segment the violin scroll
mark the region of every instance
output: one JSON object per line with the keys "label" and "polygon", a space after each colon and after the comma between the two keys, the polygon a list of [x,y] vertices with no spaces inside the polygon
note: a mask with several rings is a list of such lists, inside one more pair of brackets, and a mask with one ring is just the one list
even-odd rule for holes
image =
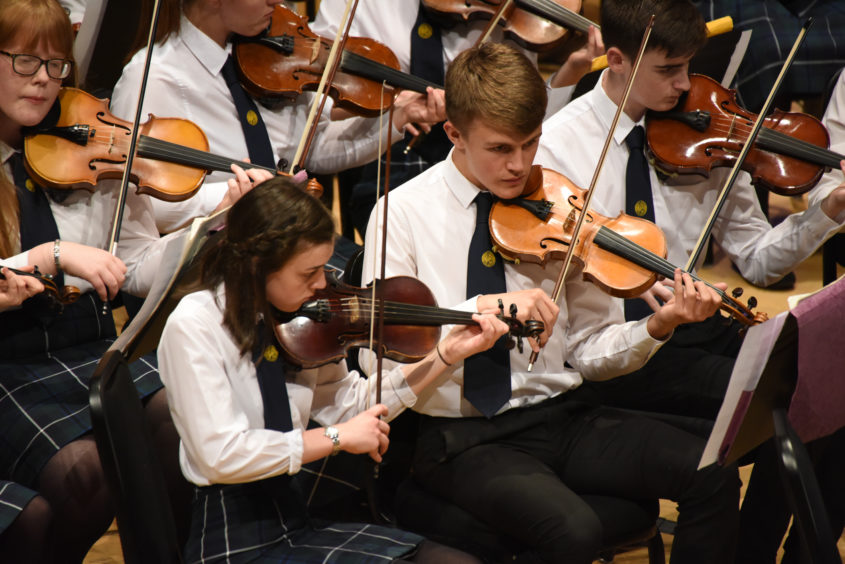
{"label": "violin scroll", "polygon": [[[33,277],[42,283],[44,289],[41,295],[49,301],[50,308],[55,310],[60,314],[64,306],[74,303],[80,297],[81,293],[78,287],[68,285],[58,288],[53,276],[48,274],[41,274],[36,265],[33,272],[29,272],[13,268],[7,266],[6,268],[15,275]],[[0,279],[5,279],[4,275],[0,272]]]}

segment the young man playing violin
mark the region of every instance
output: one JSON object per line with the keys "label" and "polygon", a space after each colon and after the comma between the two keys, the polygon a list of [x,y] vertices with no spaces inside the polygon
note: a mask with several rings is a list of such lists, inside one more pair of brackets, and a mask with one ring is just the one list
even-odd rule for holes
{"label": "young man playing violin", "polygon": [[[495,198],[512,198],[523,193],[540,136],[547,96],[545,83],[529,60],[515,49],[499,44],[486,44],[458,55],[446,74],[447,135],[455,146],[449,157],[391,193],[387,235],[386,276],[414,275],[430,287],[440,305],[476,312],[516,303],[519,319],[542,319],[547,330],[532,347],[544,346],[532,372],[527,371],[527,355],[494,348],[493,355],[475,356],[463,362],[445,355],[440,360],[449,366],[438,387],[422,392],[414,408],[422,416],[413,473],[424,489],[463,508],[502,536],[511,538],[547,562],[592,562],[600,545],[602,523],[578,494],[589,493],[632,499],[667,498],[679,501],[680,519],[673,549],[673,562],[720,562],[732,559],[737,518],[738,482],[735,468],[710,467],[695,471],[704,441],[681,430],[656,421],[579,402],[577,389],[584,379],[609,379],[642,365],[679,324],[704,319],[714,312],[720,299],[711,289],[677,272],[674,297],[650,318],[625,324],[608,296],[575,273],[567,279],[559,306],[549,298],[560,264],[504,263],[491,248],[485,211]],[[380,256],[380,215],[377,207],[371,216],[365,248],[365,281],[372,279],[373,256]]]}
{"label": "young man playing violin", "polygon": [[[560,171],[580,187],[589,184],[651,13],[657,17],[629,98],[612,140],[592,204],[596,212],[615,217],[621,210],[653,220],[665,233],[670,263],[685,267],[731,168],[714,168],[708,179],[687,175],[685,185],[673,184],[644,160],[642,142],[633,139],[642,133],[646,112],[671,110],[689,88],[688,63],[705,42],[704,21],[692,2],[671,0],[648,0],[641,5],[620,0],[602,2],[602,32],[608,51],[609,66],[592,91],[580,97],[546,121],[537,159],[541,165]],[[737,324],[726,324],[719,314],[705,323],[683,326],[643,369],[630,376],[589,386],[600,389],[600,400],[611,405],[716,419],[738,349]],[[762,286],[777,280],[811,254],[845,223],[845,186],[839,186],[805,212],[792,215],[773,228],[762,213],[748,174],[741,172],[714,226],[712,236],[747,280]],[[671,298],[671,291],[659,282],[638,300],[616,300],[617,310],[631,320],[651,311],[659,302]],[[642,196],[625,180],[636,172],[634,157],[640,159],[650,185]],[[681,365],[687,368],[679,374],[677,367]]]}
{"label": "young man playing violin", "polygon": [[[681,185],[673,184],[644,161],[642,142],[627,141],[643,123],[647,111],[670,111],[689,88],[688,63],[705,42],[704,22],[692,3],[673,0],[648,0],[641,5],[620,0],[602,1],[602,31],[610,65],[592,91],[579,98],[545,122],[537,158],[542,165],[561,171],[577,185],[586,186],[590,181],[650,15],[657,16],[637,77],[613,138],[592,204],[597,212],[614,216],[622,210],[652,218],[666,235],[670,263],[686,265],[730,168],[713,169],[709,179],[694,178]],[[593,401],[612,406],[695,417],[694,425],[707,435],[722,402],[741,342],[738,323],[727,323],[719,314],[701,323],[685,325],[640,369],[613,381],[585,383],[583,393]],[[714,226],[712,235],[747,280],[762,286],[778,279],[809,256],[845,223],[845,187],[837,170],[837,180],[816,191],[807,211],[792,215],[773,228],[762,212],[748,173],[741,172]],[[762,524],[777,513],[778,479],[773,473],[766,509],[756,509],[749,503],[764,464],[759,455],[742,511],[742,533],[736,562],[773,562],[781,538],[755,542]],[[646,301],[653,309],[673,294],[659,282],[639,300],[617,300],[616,311],[634,319]],[[634,157],[641,159],[651,187],[642,196],[628,180]]]}

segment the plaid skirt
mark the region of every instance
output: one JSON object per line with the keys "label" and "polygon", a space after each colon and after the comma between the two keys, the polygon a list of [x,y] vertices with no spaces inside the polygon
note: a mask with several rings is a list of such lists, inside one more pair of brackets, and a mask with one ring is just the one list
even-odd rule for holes
{"label": "plaid skirt", "polygon": [[35,491],[13,482],[0,480],[0,534],[2,534],[12,523],[23,510],[26,505],[37,495]]}
{"label": "plaid skirt", "polygon": [[[60,448],[91,430],[89,406],[89,382],[102,356],[114,340],[115,332],[110,310],[104,314],[101,302],[91,294],[86,294],[56,317],[37,317],[25,309],[0,313],[0,427],[3,431],[0,441],[0,477],[34,488],[42,468]],[[162,387],[158,374],[155,353],[143,357],[129,367],[140,397],[146,397]]]}
{"label": "plaid skirt", "polygon": [[190,536],[185,549],[185,561],[191,563],[225,562],[229,564],[254,563],[387,563],[404,556],[412,554],[423,539],[412,533],[371,524],[336,523],[318,527],[309,520],[300,494],[292,485],[292,477],[285,475],[262,481],[242,484],[218,485],[195,488]]}

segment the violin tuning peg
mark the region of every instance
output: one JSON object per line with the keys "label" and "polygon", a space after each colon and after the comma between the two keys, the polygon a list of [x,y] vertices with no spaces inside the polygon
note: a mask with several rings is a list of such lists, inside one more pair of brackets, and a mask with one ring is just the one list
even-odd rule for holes
{"label": "violin tuning peg", "polygon": [[516,345],[519,352],[521,355],[523,352],[523,340],[521,336],[516,337]]}
{"label": "violin tuning peg", "polygon": [[504,307],[502,299],[498,299],[498,307],[500,311],[500,315],[503,316],[504,316]]}
{"label": "violin tuning peg", "polygon": [[509,308],[510,316],[515,318],[517,315],[518,309],[516,304],[512,303]]}
{"label": "violin tuning peg", "polygon": [[747,306],[748,304],[749,309],[752,309],[756,307],[758,302],[757,301],[756,297],[752,296],[748,298]]}
{"label": "violin tuning peg", "polygon": [[740,297],[743,293],[743,289],[741,287],[737,287],[733,289],[731,293],[733,298],[735,299]]}

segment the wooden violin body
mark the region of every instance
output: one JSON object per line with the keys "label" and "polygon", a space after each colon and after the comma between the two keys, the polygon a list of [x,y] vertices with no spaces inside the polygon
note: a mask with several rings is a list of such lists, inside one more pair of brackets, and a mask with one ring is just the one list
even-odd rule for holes
{"label": "wooden violin body", "polygon": [[[585,33],[593,23],[579,15],[581,8],[581,0],[515,0],[502,16],[504,33],[510,38],[529,49],[536,51],[545,51],[559,46],[571,37],[570,29]],[[439,17],[467,21],[475,19],[492,19],[496,14],[502,0],[422,0],[427,9]]]}
{"label": "wooden violin body", "polygon": [[[690,78],[690,88],[673,111],[647,114],[647,132],[648,148],[656,166],[669,173],[709,175],[712,168],[722,166],[733,166],[757,117],[737,104],[734,91],[724,88],[709,77],[692,74]],[[796,195],[812,189],[828,167],[837,167],[842,156],[828,150],[829,136],[823,125],[815,118],[806,114],[775,110],[771,116],[766,117],[754,144],[742,166],[752,177],[752,182],[782,195]]]}
{"label": "wooden violin body", "polygon": [[[29,272],[6,266],[9,271],[19,276],[26,276],[34,278],[43,284],[44,289],[41,295],[46,296],[53,308],[60,313],[63,306],[71,304],[78,300],[81,294],[80,289],[74,286],[66,285],[59,289],[53,277],[54,276],[41,274],[36,266],[34,272]],[[5,280],[6,277],[0,271],[0,279]]]}
{"label": "wooden violin body", "polygon": [[[370,347],[370,329],[373,323],[373,312],[384,319],[382,349],[384,357],[401,362],[417,362],[432,351],[440,339],[441,326],[445,324],[474,324],[472,313],[438,308],[435,297],[427,286],[417,279],[406,276],[397,276],[378,282],[378,290],[384,293],[384,309],[382,314],[378,298],[373,309],[373,288],[359,288],[342,283],[332,275],[328,275],[326,288],[317,292],[314,300],[303,305],[291,320],[280,319],[277,335],[286,358],[295,365],[305,368],[312,368],[344,359],[351,347]],[[541,321],[527,321],[523,324],[515,319],[499,315],[501,319],[510,325],[511,336],[516,337],[521,350],[521,337],[539,338],[545,327]]]}
{"label": "wooden violin body", "polygon": [[[578,216],[583,211],[583,191],[561,174],[535,165],[532,169],[523,196],[512,200],[495,202],[491,210],[489,224],[492,241],[497,251],[509,260],[546,264],[550,259],[563,259],[566,255]],[[633,298],[639,296],[654,284],[659,276],[671,279],[676,267],[665,259],[667,252],[665,237],[661,229],[651,222],[623,214],[611,219],[589,210],[580,232],[572,258],[582,269],[584,279],[591,281],[608,294],[622,298]],[[743,324],[752,325],[767,320],[766,314],[751,312],[757,301],[751,298],[747,307],[722,291],[714,288],[722,297],[721,308]],[[700,280],[696,275],[690,274],[693,280]]]}
{"label": "wooden violin body", "polygon": [[[561,174],[535,165],[532,169],[527,185],[532,190],[522,198],[539,203],[544,201],[552,204],[546,219],[541,222],[531,211],[503,200],[496,202],[491,211],[489,224],[492,239],[498,252],[508,259],[545,264],[551,259],[560,260],[564,258],[570,243],[572,231],[582,208],[584,191]],[[629,261],[594,244],[598,228],[603,225],[661,257],[666,257],[665,237],[659,227],[649,221],[622,214],[614,218],[603,217],[591,210],[583,226],[573,257],[582,268],[584,277],[616,297],[629,298],[639,296],[657,280],[657,273],[633,264]]]}
{"label": "wooden violin body", "polygon": [[[113,116],[108,110],[107,100],[98,99],[83,91],[72,88],[63,88],[59,94],[61,112],[56,126],[25,138],[26,166],[33,179],[42,186],[59,189],[83,188],[92,191],[99,180],[122,178],[132,133],[132,124]],[[136,156],[129,179],[138,186],[138,191],[168,201],[179,201],[191,197],[201,186],[205,173],[203,169]],[[141,134],[149,138],[173,140],[185,147],[201,151],[208,151],[207,137],[198,126],[187,120],[175,118],[158,118],[151,115],[149,120],[140,126]]]}
{"label": "wooden violin body", "polygon": [[[315,34],[308,28],[306,19],[278,4],[274,9],[271,25],[266,34],[253,38],[240,38],[233,51],[243,86],[253,96],[260,99],[296,98],[302,91],[316,91],[326,65],[332,42]],[[425,86],[437,86],[400,72],[400,65],[394,53],[382,43],[369,38],[347,37],[340,67],[328,87],[330,96],[335,100],[335,105],[362,116],[376,116],[391,106],[396,92],[393,87],[383,88],[380,80],[373,77],[385,78],[389,85],[425,92]],[[351,68],[361,68],[364,73],[370,72],[374,75],[367,79],[359,72],[347,72]]]}

